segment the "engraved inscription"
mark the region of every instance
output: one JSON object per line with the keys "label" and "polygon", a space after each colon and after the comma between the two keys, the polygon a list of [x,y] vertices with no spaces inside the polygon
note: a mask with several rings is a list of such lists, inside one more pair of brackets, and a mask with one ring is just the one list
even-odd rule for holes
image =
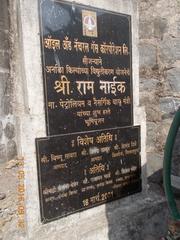
{"label": "engraved inscription", "polygon": [[39,187],[40,195],[42,221],[47,222],[83,209],[95,206],[136,192],[141,191],[141,176],[139,127],[130,127],[126,128],[120,128],[96,131],[92,131],[88,133],[80,133],[56,136],[42,139],[36,139],[38,158]]}

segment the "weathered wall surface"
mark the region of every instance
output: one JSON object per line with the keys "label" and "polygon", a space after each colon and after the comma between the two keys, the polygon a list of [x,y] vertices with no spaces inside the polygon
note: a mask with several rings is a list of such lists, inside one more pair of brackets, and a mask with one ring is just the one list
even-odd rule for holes
{"label": "weathered wall surface", "polygon": [[161,0],[153,0],[149,1],[145,0],[139,0],[139,18],[140,22],[139,29],[140,45],[139,43],[140,57],[140,103],[146,106],[147,122],[147,166],[149,176],[158,170],[162,168],[164,146],[168,131],[174,115],[180,105],[180,23],[180,1],[176,0],[171,0],[167,1]]}
{"label": "weathered wall surface", "polygon": [[10,58],[12,53],[10,50],[11,42],[10,25],[8,0],[1,0],[0,17],[0,163],[13,159],[17,154],[17,148],[15,140],[16,131],[15,128],[15,119],[13,115],[14,90],[13,87],[13,79],[11,73],[11,69]]}

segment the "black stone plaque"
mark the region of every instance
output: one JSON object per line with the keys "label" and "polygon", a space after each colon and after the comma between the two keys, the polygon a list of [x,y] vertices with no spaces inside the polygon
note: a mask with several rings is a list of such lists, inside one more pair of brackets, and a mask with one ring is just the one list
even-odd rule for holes
{"label": "black stone plaque", "polygon": [[141,191],[141,173],[140,150],[140,129],[137,125],[136,127],[116,128],[90,132],[69,134],[36,139],[39,186],[41,213],[42,222],[45,223],[81,210],[89,208]]}
{"label": "black stone plaque", "polygon": [[127,126],[133,125],[133,98],[132,94],[131,39],[131,19],[129,15],[120,14],[86,6],[59,1],[44,0],[40,0],[40,21],[42,53],[42,64],[43,70],[47,132],[48,135],[54,135],[66,133]]}

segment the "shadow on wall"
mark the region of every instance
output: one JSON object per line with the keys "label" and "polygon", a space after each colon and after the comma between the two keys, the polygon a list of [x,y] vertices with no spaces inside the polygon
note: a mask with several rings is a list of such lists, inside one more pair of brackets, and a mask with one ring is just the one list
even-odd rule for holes
{"label": "shadow on wall", "polygon": [[[170,220],[170,216],[167,204],[165,197],[163,186],[163,171],[161,168],[160,170],[151,175],[148,179],[148,191],[141,195],[137,194],[132,196],[130,198],[121,199],[113,203],[106,204],[106,212],[109,225],[109,240],[117,240],[121,239],[126,240],[157,240],[161,237],[167,235],[168,221]],[[180,140],[180,128],[176,137],[176,138],[173,150],[172,159],[172,167],[171,176],[172,184],[178,206],[179,206],[180,192],[180,150],[179,146]],[[144,166],[142,170],[143,174],[146,171]]]}
{"label": "shadow on wall", "polygon": [[[109,226],[109,232],[108,234],[109,240],[155,240],[167,234],[167,230],[169,214],[166,201],[164,197],[162,186],[161,187],[156,183],[156,192],[151,190],[145,191],[141,194],[135,194],[127,198],[125,198],[106,204],[106,214]],[[144,165],[142,172],[146,171]]]}

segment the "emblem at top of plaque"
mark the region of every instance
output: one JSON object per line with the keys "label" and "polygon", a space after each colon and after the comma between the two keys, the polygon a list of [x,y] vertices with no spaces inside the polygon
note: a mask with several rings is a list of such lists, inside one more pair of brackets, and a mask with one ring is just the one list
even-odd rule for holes
{"label": "emblem at top of plaque", "polygon": [[83,36],[93,37],[97,37],[97,17],[96,12],[84,10],[82,10],[82,16],[83,32]]}

